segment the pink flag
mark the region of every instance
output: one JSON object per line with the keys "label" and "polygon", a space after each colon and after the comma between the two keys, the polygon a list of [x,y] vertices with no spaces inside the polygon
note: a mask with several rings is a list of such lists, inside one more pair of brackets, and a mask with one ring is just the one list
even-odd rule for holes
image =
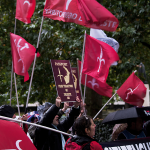
{"label": "pink flag", "polygon": [[110,12],[108,10],[95,0],[46,0],[45,7],[44,6],[43,16],[50,18],[54,20],[57,20],[65,22],[71,22],[87,27],[92,28],[105,30],[110,31],[115,31],[119,23],[118,19]]}
{"label": "pink flag", "polygon": [[[34,59],[36,50],[34,46],[27,42],[26,40],[19,36],[12,33],[10,33],[11,49],[12,53],[13,65],[13,71],[17,74],[23,76],[24,76],[24,82],[30,79],[29,78],[28,70],[31,64]],[[37,57],[41,56],[39,55],[41,54],[37,53]]]}
{"label": "pink flag", "polygon": [[3,150],[36,150],[36,148],[29,138],[27,136],[20,126],[16,123],[4,120],[1,120],[0,118],[0,134],[1,132],[0,141],[1,141],[0,144],[0,149]]}
{"label": "pink flag", "polygon": [[[111,86],[110,86],[106,83],[104,83],[88,75],[87,76],[86,86],[90,88],[96,92],[100,95],[110,97],[112,97],[112,91],[113,91]],[[85,74],[82,73],[82,77],[81,82],[84,86],[85,84]],[[78,66],[80,71],[81,65],[81,61],[78,61]]]}
{"label": "pink flag", "polygon": [[133,105],[142,107],[141,106],[143,105],[144,101],[143,99],[146,95],[146,88],[143,82],[136,76],[134,72],[128,77],[128,78],[117,91],[117,93],[125,102],[130,104]]}
{"label": "pink flag", "polygon": [[17,0],[16,10],[16,14],[15,18],[27,24],[31,23],[30,17],[31,18],[34,12],[36,4],[36,0]]}
{"label": "pink flag", "polygon": [[115,50],[109,45],[108,44],[98,40],[86,34],[85,52],[84,58],[83,71],[81,71],[85,74],[89,75],[98,80],[104,83],[105,83],[109,72],[109,69],[112,63],[119,60],[119,57]]}

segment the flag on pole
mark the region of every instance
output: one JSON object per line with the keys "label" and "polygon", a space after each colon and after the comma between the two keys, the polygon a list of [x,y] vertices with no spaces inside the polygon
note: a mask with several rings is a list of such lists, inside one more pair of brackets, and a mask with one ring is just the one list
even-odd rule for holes
{"label": "flag on pole", "polygon": [[143,82],[136,76],[134,72],[128,77],[128,78],[117,91],[117,93],[125,102],[130,104],[133,105],[141,107],[143,105],[144,101],[143,99],[146,95],[146,88]]}
{"label": "flag on pole", "polygon": [[19,125],[19,124],[12,122],[4,120],[1,120],[0,118],[0,134],[1,132],[0,141],[1,141],[0,144],[0,149],[3,150],[29,150],[33,149],[31,150],[36,150],[36,148],[29,138],[27,136],[20,126]]}
{"label": "flag on pole", "polygon": [[36,0],[17,0],[16,9],[16,13],[15,18],[27,24],[31,23],[30,17],[31,18],[34,12],[36,4]]}
{"label": "flag on pole", "polygon": [[57,20],[65,22],[71,22],[87,27],[92,28],[105,30],[110,31],[115,31],[119,24],[119,22],[117,18],[109,11],[99,3],[95,0],[52,0],[46,0],[45,6],[43,12],[43,16],[54,20]]}
{"label": "flag on pole", "polygon": [[[103,30],[96,29],[92,29],[91,27],[90,32],[90,36],[96,39],[104,42],[111,46],[113,49],[114,47],[114,49],[118,54],[119,44],[115,39],[108,37],[107,36],[104,32]],[[117,65],[117,62],[115,62],[111,65]]]}
{"label": "flag on pole", "polygon": [[84,58],[83,69],[82,73],[89,75],[98,80],[104,83],[105,83],[109,72],[110,65],[115,61],[119,60],[119,57],[115,50],[110,46],[108,44],[98,40],[86,34],[85,52]]}
{"label": "flag on pole", "polygon": [[[17,74],[23,76],[24,76],[24,82],[30,79],[29,78],[28,70],[31,64],[34,59],[36,50],[34,46],[27,42],[26,40],[19,36],[12,33],[10,33],[11,50],[12,52],[13,67],[13,71]],[[37,53],[37,57],[41,56],[39,55],[41,54]]]}
{"label": "flag on pole", "polygon": [[[86,86],[90,88],[96,92],[100,95],[108,97],[112,97],[112,91],[113,91],[111,86],[110,86],[106,83],[104,83],[88,75],[87,76]],[[81,84],[85,85],[85,74],[82,73],[82,75]],[[78,65],[80,71],[81,68],[81,61],[78,60]]]}

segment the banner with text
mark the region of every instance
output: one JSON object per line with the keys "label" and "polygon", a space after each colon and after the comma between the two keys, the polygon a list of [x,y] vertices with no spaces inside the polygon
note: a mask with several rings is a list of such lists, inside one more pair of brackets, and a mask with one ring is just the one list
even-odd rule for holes
{"label": "banner with text", "polygon": [[76,101],[76,93],[73,79],[71,71],[71,68],[69,60],[51,60],[51,64],[53,72],[54,77],[57,90],[58,95],[61,97],[62,102],[71,102]]}
{"label": "banner with text", "polygon": [[148,138],[140,138],[128,140],[122,140],[111,142],[100,143],[100,144],[103,148],[103,150],[150,150],[150,137],[146,137]]}

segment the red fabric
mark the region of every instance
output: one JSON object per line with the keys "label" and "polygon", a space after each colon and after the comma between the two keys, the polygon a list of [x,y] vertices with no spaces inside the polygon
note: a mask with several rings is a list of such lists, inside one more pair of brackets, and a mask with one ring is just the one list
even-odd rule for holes
{"label": "red fabric", "polygon": [[146,89],[147,89],[142,81],[136,76],[134,72],[128,77],[128,78],[117,91],[117,93],[125,102],[130,104],[133,105],[141,107],[143,105],[144,101],[143,99],[146,95]]}
{"label": "red fabric", "polygon": [[119,23],[118,19],[110,12],[104,7],[95,0],[52,0],[46,0],[45,7],[44,6],[43,16],[50,18],[54,20],[57,20],[65,22],[71,22],[84,26],[91,28],[100,29],[110,31],[115,31]]}
{"label": "red fabric", "polygon": [[27,135],[28,129],[28,125],[27,124],[23,124],[24,131]]}
{"label": "red fabric", "polygon": [[15,18],[27,24],[30,23],[31,23],[30,17],[31,18],[34,12],[36,4],[36,0],[17,0],[16,9],[16,13]]}
{"label": "red fabric", "polygon": [[[10,33],[11,49],[12,53],[13,65],[13,71],[17,74],[23,76],[24,76],[24,82],[28,80],[29,78],[28,70],[30,66],[34,59],[36,50],[34,46],[27,42],[26,40],[19,36],[12,33]],[[37,57],[41,56],[39,55],[41,54],[37,53]]]}
{"label": "red fabric", "polygon": [[108,44],[98,40],[86,34],[85,52],[84,59],[83,69],[82,73],[89,75],[98,80],[104,83],[105,83],[109,72],[109,69],[112,63],[119,60],[119,57],[115,50],[110,46]]}
{"label": "red fabric", "polygon": [[97,142],[96,141],[92,141],[90,144],[90,150],[103,150],[102,146]]}
{"label": "red fabric", "polygon": [[[106,83],[102,83],[101,81],[97,80],[94,78],[88,75],[87,74],[86,86],[92,89],[100,95],[106,96],[108,97],[112,97],[112,91],[113,91],[111,86],[110,86]],[[85,74],[82,73],[82,77],[81,82],[84,86],[85,84]],[[80,71],[81,66],[80,68],[81,64],[81,61],[78,61],[78,66]]]}
{"label": "red fabric", "polygon": [[20,126],[16,123],[4,120],[0,120],[0,149],[2,150],[7,149],[12,150],[10,149],[19,150],[36,150],[36,149],[32,142],[31,141],[24,132]]}

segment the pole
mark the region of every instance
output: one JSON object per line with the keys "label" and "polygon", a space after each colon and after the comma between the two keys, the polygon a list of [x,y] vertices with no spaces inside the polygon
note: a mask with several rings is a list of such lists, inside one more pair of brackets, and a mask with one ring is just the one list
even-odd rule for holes
{"label": "pole", "polygon": [[[82,57],[81,68],[80,72],[79,85],[81,86],[82,73],[83,67],[84,53],[85,48],[86,36],[86,29],[84,35],[84,40],[82,53]],[[83,107],[84,105],[84,97],[82,97],[83,103]],[[85,109],[85,108],[84,107],[84,109]]]}
{"label": "pole", "polygon": [[13,122],[18,122],[23,124],[24,122],[24,124],[33,125],[37,127],[44,128],[42,129],[46,129],[56,132],[69,136],[74,136],[71,134],[67,134],[69,133],[64,132],[51,128],[44,126],[38,124],[32,123],[25,121],[14,119],[8,117],[0,116],[0,118],[12,121]]}
{"label": "pole", "polygon": [[[11,80],[10,93],[10,105],[11,107],[11,103],[12,93],[12,86],[13,74],[13,60],[12,62],[12,67],[11,76]],[[14,35],[16,32],[16,17],[15,19],[15,24],[14,31]]]}
{"label": "pole", "polygon": [[16,80],[16,76],[14,72],[14,77],[15,85],[16,95],[17,101],[18,109],[19,119],[20,117],[20,112],[19,105],[18,96],[17,89]]}
{"label": "pole", "polygon": [[[79,70],[78,61],[79,59],[77,58],[78,78],[80,76],[80,72],[81,70]],[[81,98],[83,98],[83,95],[82,95],[82,88],[81,88],[81,84],[79,80],[79,88],[80,88]],[[80,79],[79,79],[80,80]]]}
{"label": "pole", "polygon": [[34,71],[36,60],[38,49],[40,39],[42,28],[44,17],[43,15],[41,24],[40,29],[40,30],[38,38],[36,51],[35,55],[34,62],[33,66],[32,71],[30,82],[28,94],[27,100],[26,104],[25,113],[27,113],[27,111],[29,99],[31,88],[32,82]]}
{"label": "pole", "polygon": [[115,93],[105,104],[94,117],[93,120],[98,116],[98,115],[104,108],[110,101],[117,93]]}

